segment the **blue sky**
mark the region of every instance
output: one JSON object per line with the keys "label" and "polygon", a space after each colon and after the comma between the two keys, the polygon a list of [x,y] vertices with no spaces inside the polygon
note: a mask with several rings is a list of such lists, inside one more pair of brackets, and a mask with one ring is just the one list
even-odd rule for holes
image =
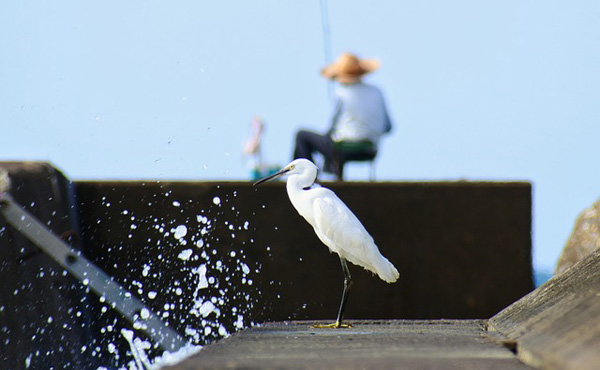
{"label": "blue sky", "polygon": [[[248,179],[248,169],[240,151],[249,131],[250,119],[258,113],[267,124],[263,150],[268,162],[284,165],[290,160],[293,135],[299,127],[323,131],[330,110],[326,82],[318,73],[325,61],[319,0],[223,1],[21,1],[0,3],[0,47],[3,55],[0,76],[0,160],[49,160],[73,179],[144,179],[233,180]],[[366,79],[384,90],[396,129],[385,139],[377,165],[378,180],[527,180],[534,184],[534,263],[537,268],[552,269],[579,212],[600,197],[600,174],[598,167],[600,64],[600,3],[593,1],[364,1],[328,0],[332,54],[348,51],[382,60],[381,69]],[[349,179],[367,179],[368,168],[362,164],[348,167]]]}

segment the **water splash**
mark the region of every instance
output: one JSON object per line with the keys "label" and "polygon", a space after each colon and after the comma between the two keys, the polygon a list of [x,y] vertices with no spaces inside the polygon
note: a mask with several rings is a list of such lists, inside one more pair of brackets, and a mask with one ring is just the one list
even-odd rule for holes
{"label": "water splash", "polygon": [[[116,358],[130,358],[124,369],[141,369],[158,368],[197,351],[205,344],[225,337],[236,331],[255,324],[246,315],[254,305],[252,295],[240,286],[251,286],[253,270],[248,264],[243,250],[227,250],[221,237],[215,237],[214,230],[224,224],[232,240],[236,238],[236,231],[249,230],[250,220],[219,220],[219,212],[198,212],[194,219],[186,219],[184,223],[177,219],[161,219],[147,215],[137,215],[134,211],[128,210],[123,212],[130,224],[128,237],[136,240],[136,234],[150,229],[160,234],[160,238],[148,238],[160,252],[155,260],[145,260],[137,278],[130,279],[130,285],[135,287],[134,291],[141,297],[148,297],[147,302],[162,319],[179,328],[190,344],[176,353],[163,352],[159,354],[155,345],[134,333],[141,327],[143,320],[149,316],[149,312],[142,311],[131,329],[120,329],[121,337],[127,342],[128,350],[124,353],[109,343],[105,350]],[[230,197],[214,196],[211,207],[220,208],[230,204]],[[173,208],[186,211],[189,202],[171,198]],[[180,274],[169,275],[164,272],[175,268]]]}
{"label": "water splash", "polygon": [[[69,308],[68,313],[75,321],[64,325],[63,331],[83,326],[94,333],[92,341],[80,342],[76,350],[85,359],[88,368],[125,369],[154,369],[177,361],[199,350],[205,344],[213,342],[254,324],[249,314],[256,300],[256,291],[252,285],[254,274],[258,273],[259,266],[253,266],[246,258],[244,248],[250,248],[253,241],[240,241],[240,235],[251,226],[250,220],[229,216],[225,219],[223,211],[235,211],[235,193],[209,197],[204,206],[169,191],[139,198],[104,195],[96,200],[106,212],[97,216],[84,231],[91,240],[97,235],[102,236],[98,258],[94,261],[133,295],[140,299],[147,307],[139,312],[131,324],[112,310],[111,303],[104,297],[95,297],[86,285],[82,286],[84,294],[80,306]],[[150,310],[184,336],[187,346],[173,353],[163,351],[140,331],[150,316]],[[44,360],[44,353],[34,351],[23,355],[21,364],[31,369]],[[47,327],[61,325],[54,316],[45,316]],[[40,279],[49,274],[67,275],[66,271],[49,272],[40,270]],[[156,216],[155,207],[169,208],[160,212],[164,217]],[[15,290],[15,296],[29,288],[23,285]],[[48,335],[42,327],[36,335]]]}

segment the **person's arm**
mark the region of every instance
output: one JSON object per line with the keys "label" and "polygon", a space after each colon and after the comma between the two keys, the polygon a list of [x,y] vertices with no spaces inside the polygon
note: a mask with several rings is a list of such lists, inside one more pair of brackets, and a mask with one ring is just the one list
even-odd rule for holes
{"label": "person's arm", "polygon": [[331,135],[335,130],[342,108],[342,104],[341,100],[337,97],[336,96],[334,103],[330,121],[330,127],[327,133],[329,135]]}
{"label": "person's arm", "polygon": [[383,133],[387,133],[391,132],[392,128],[392,123],[388,114],[387,108],[386,107],[385,102],[382,102],[383,106],[384,116],[384,128]]}

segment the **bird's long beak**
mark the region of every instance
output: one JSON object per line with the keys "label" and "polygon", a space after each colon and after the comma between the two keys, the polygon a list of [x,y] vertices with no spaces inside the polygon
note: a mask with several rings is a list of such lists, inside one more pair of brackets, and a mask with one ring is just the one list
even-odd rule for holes
{"label": "bird's long beak", "polygon": [[290,168],[287,167],[273,174],[261,179],[257,181],[252,185],[257,186],[261,184],[275,179],[285,174],[290,171]]}

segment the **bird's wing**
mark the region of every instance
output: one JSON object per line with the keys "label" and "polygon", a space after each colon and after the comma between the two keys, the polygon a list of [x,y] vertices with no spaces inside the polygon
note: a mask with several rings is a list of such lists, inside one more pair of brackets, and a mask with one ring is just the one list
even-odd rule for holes
{"label": "bird's wing", "polygon": [[319,238],[333,251],[355,264],[365,267],[369,265],[368,250],[376,247],[372,238],[358,219],[344,203],[332,192],[329,189],[321,188],[325,191],[322,196],[314,198],[313,208],[315,217],[315,230]]}
{"label": "bird's wing", "polygon": [[329,247],[331,251],[338,253],[343,258],[376,274],[383,280],[390,283],[394,282],[399,278],[399,273],[392,263],[381,254],[373,239],[358,219],[342,201],[329,189],[321,188],[313,199],[314,228],[321,241]]}

